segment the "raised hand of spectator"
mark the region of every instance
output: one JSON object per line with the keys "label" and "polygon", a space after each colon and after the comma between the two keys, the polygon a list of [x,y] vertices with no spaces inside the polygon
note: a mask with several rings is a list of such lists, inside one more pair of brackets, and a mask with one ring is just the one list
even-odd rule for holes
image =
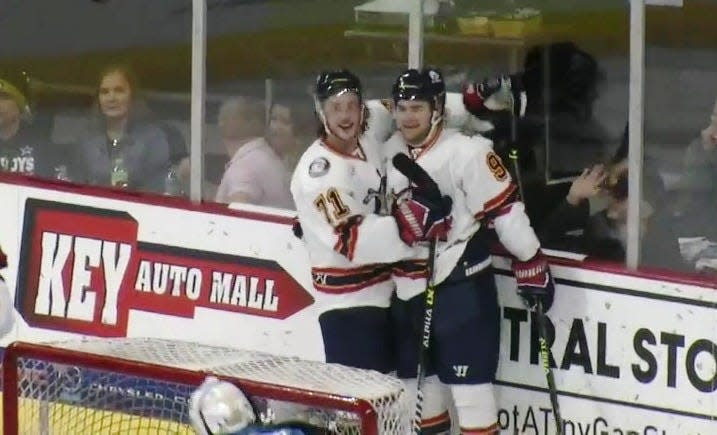
{"label": "raised hand of spectator", "polygon": [[600,187],[607,175],[603,165],[596,165],[591,168],[585,169],[579,177],[572,183],[566,199],[569,204],[576,206],[586,199],[593,197],[599,193],[601,189]]}

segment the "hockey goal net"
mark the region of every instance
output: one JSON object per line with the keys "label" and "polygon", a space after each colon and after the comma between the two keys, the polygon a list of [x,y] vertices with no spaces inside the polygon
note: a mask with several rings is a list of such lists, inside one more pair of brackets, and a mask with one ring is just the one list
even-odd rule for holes
{"label": "hockey goal net", "polygon": [[3,359],[3,433],[7,435],[24,434],[40,435],[193,434],[188,422],[188,397],[209,373],[234,383],[244,391],[253,403],[262,422],[279,423],[283,420],[300,420],[325,428],[333,434],[406,434],[410,432],[409,399],[402,383],[397,379],[375,372],[256,352],[159,339],[92,339],[45,344],[13,343],[7,347]]}

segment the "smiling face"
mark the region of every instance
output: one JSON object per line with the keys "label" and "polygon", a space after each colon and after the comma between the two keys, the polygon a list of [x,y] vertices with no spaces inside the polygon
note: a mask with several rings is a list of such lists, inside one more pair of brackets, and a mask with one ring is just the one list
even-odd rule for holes
{"label": "smiling face", "polygon": [[429,102],[417,100],[399,100],[394,113],[396,125],[406,142],[412,145],[420,145],[426,138],[431,128],[431,124],[432,110]]}
{"label": "smiling face", "polygon": [[358,96],[352,92],[345,92],[329,97],[323,104],[322,108],[326,124],[331,134],[332,141],[338,140],[339,142],[346,143],[357,140],[360,134],[361,126],[361,115],[363,109]]}
{"label": "smiling face", "polygon": [[119,71],[112,71],[105,75],[101,80],[98,92],[98,100],[100,109],[102,113],[106,118],[115,120],[126,119],[129,115],[130,108],[132,97],[132,90],[129,82],[125,75]]}

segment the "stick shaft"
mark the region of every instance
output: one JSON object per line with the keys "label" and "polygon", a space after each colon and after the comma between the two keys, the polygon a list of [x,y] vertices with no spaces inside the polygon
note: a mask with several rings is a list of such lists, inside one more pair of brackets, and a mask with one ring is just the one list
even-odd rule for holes
{"label": "stick shaft", "polygon": [[556,435],[563,435],[563,428],[562,421],[553,371],[550,362],[550,349],[547,342],[547,325],[546,316],[543,308],[542,301],[537,301],[536,312],[540,345],[540,353],[543,365],[545,370],[548,387],[552,409],[556,426]]}
{"label": "stick shaft", "polygon": [[424,295],[424,314],[423,331],[420,342],[418,352],[417,380],[416,385],[416,398],[413,425],[414,434],[420,434],[423,411],[423,388],[426,372],[426,364],[429,350],[430,338],[432,327],[433,308],[435,301],[435,293],[433,285],[433,275],[436,245],[437,241],[434,239],[430,241],[429,250],[429,254],[427,266],[427,286]]}

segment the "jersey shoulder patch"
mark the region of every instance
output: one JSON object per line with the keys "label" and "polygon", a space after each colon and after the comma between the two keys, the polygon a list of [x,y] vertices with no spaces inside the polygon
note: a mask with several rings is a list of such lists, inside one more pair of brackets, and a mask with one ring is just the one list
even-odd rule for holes
{"label": "jersey shoulder patch", "polygon": [[309,172],[309,176],[313,178],[317,178],[326,175],[329,171],[330,167],[330,163],[328,159],[324,157],[317,157],[310,163],[308,171]]}

